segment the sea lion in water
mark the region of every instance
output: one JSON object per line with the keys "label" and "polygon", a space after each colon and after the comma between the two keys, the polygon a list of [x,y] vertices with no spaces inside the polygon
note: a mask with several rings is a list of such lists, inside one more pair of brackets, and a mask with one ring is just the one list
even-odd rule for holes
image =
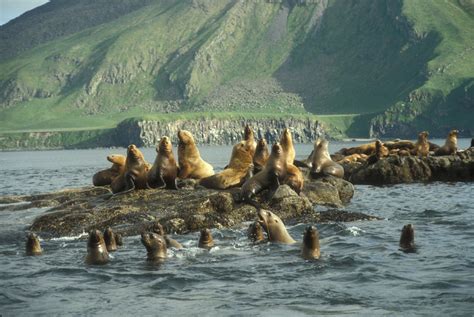
{"label": "sea lion in water", "polygon": [[249,125],[246,125],[244,129],[244,141],[247,146],[248,146],[251,156],[253,157],[256,151],[257,143],[255,140],[254,133],[252,129],[251,129]]}
{"label": "sea lion in water", "polygon": [[268,159],[270,154],[269,153],[267,143],[265,139],[262,138],[258,141],[255,153],[253,157],[253,161],[254,169],[253,171],[255,174],[261,171],[264,167]]}
{"label": "sea lion in water", "polygon": [[115,154],[107,156],[107,160],[113,164],[110,168],[102,170],[93,175],[93,186],[104,186],[112,184],[113,179],[120,175],[124,171],[126,158],[124,155]]}
{"label": "sea lion in water", "polygon": [[30,233],[27,235],[26,248],[26,255],[31,256],[41,255],[42,254],[42,250],[38,236],[34,233]]}
{"label": "sea lion in water", "polygon": [[267,234],[268,240],[272,242],[277,242],[285,244],[291,244],[296,242],[289,234],[282,220],[276,215],[270,211],[260,209],[257,213],[258,218],[260,223],[265,230]]}
{"label": "sea lion in water", "polygon": [[113,231],[110,227],[107,227],[104,231],[103,235],[106,246],[108,252],[112,252],[118,250],[117,245],[115,233]]}
{"label": "sea lion in water", "polygon": [[320,255],[319,233],[316,227],[312,226],[310,226],[306,228],[303,239],[302,248],[302,257],[305,259],[319,259]]}
{"label": "sea lion in water", "polygon": [[214,173],[213,167],[208,163],[204,161],[201,157],[192,135],[189,131],[183,130],[178,131],[179,144],[178,149],[178,154],[179,170],[178,177],[182,179],[188,178],[199,179],[207,177],[213,175]]}
{"label": "sea lion in water", "polygon": [[121,234],[117,233],[115,235],[116,244],[119,246],[122,246],[123,244],[123,238]]}
{"label": "sea lion in water", "polygon": [[125,164],[125,169],[123,173],[122,173],[112,181],[111,186],[112,191],[114,194],[119,193],[125,193],[131,191],[135,189],[144,189],[148,188],[147,181],[147,175],[150,168],[149,164],[146,162],[144,157],[141,151],[133,144],[130,144],[127,149],[127,156]]}
{"label": "sea lion in water", "polygon": [[250,240],[255,243],[257,243],[262,241],[265,239],[263,233],[263,229],[261,225],[256,221],[250,224],[247,231],[247,235]]}
{"label": "sea lion in water", "polygon": [[162,225],[158,222],[156,222],[153,226],[153,227],[152,231],[162,236],[165,240],[168,249],[172,247],[177,249],[181,249],[184,247],[179,242],[174,239],[170,238],[166,233]]}
{"label": "sea lion in water", "polygon": [[200,233],[199,241],[198,242],[198,246],[199,248],[210,249],[215,246],[214,241],[211,232],[209,229],[202,229]]}
{"label": "sea lion in water", "polygon": [[230,161],[226,168],[222,171],[209,177],[203,178],[199,181],[199,184],[207,188],[216,189],[226,189],[237,186],[240,186],[245,180],[252,168],[252,157],[251,150],[244,140],[234,145]]}
{"label": "sea lion in water", "polygon": [[157,155],[154,163],[147,175],[147,182],[149,187],[154,188],[159,188],[164,187],[167,189],[177,189],[176,179],[178,175],[178,166],[173,155],[172,144],[169,137],[165,136],[161,138],[158,146],[156,148]]}
{"label": "sea lion in water", "polygon": [[386,148],[380,140],[376,140],[375,145],[375,153],[370,156],[367,158],[367,162],[369,165],[375,163],[384,157],[388,156],[389,155],[389,151],[388,148]]}
{"label": "sea lion in water", "polygon": [[105,264],[109,262],[109,255],[102,233],[98,230],[93,230],[89,232],[89,236],[87,244],[87,254],[85,262],[90,265],[101,265]]}
{"label": "sea lion in water", "polygon": [[245,201],[250,202],[253,196],[254,196],[265,189],[270,189],[273,193],[285,178],[287,168],[286,157],[280,144],[276,142],[272,147],[271,154],[263,170],[258,173],[246,181],[241,188],[241,198]]}
{"label": "sea lion in water", "polygon": [[427,131],[423,131],[418,134],[418,139],[416,143],[415,142],[415,147],[412,153],[412,154],[416,155],[420,157],[427,157],[429,154],[430,149],[430,145],[427,138],[428,138],[429,133]]}
{"label": "sea lion in water", "polygon": [[328,140],[322,140],[319,142],[315,142],[314,147],[314,152],[311,170],[310,169],[310,173],[313,178],[321,176],[325,176],[329,175],[341,178],[343,178],[344,174],[344,170],[342,166],[332,160],[329,154],[328,149]]}
{"label": "sea lion in water", "polygon": [[401,249],[402,250],[406,252],[411,252],[415,251],[416,248],[414,240],[414,229],[412,225],[410,224],[406,224],[402,229],[401,235],[400,238],[399,245]]}
{"label": "sea lion in water", "polygon": [[147,251],[147,261],[159,262],[164,261],[167,257],[167,247],[165,239],[161,236],[157,234],[152,232],[146,233],[141,233],[141,242],[145,247]]}
{"label": "sea lion in water", "polygon": [[460,131],[456,130],[451,130],[448,135],[444,145],[442,146],[434,152],[435,157],[436,156],[449,155],[455,154],[457,151],[457,137]]}

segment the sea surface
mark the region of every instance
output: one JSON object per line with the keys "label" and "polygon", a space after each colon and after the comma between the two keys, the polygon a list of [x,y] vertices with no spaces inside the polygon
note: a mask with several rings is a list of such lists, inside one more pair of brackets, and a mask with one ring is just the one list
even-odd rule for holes
{"label": "sea surface", "polygon": [[[138,236],[125,237],[123,247],[113,254],[110,263],[104,266],[88,266],[84,264],[86,249],[86,236],[66,237],[42,241],[44,255],[36,257],[24,256],[25,233],[34,218],[48,209],[36,208],[23,211],[0,211],[0,316],[56,315],[215,316],[303,316],[326,315],[393,316],[474,316],[474,183],[443,183],[407,184],[381,187],[357,185],[354,200],[344,209],[383,217],[380,221],[316,224],[321,236],[321,259],[316,261],[302,260],[298,244],[290,246],[274,244],[251,245],[246,237],[246,226],[212,231],[217,246],[209,252],[197,248],[198,233],[172,236],[186,246],[185,250],[168,250],[168,261],[159,266],[147,264],[145,251]],[[105,156],[112,153],[125,154],[125,148],[108,149],[20,152],[0,152],[0,196],[41,193],[90,185],[93,173],[109,166]],[[221,170],[230,158],[231,147],[201,146],[201,156]],[[398,244],[401,228],[408,223],[414,224],[417,250],[414,254],[399,251]],[[287,227],[295,240],[301,240],[306,223]],[[304,158],[310,153],[312,145],[298,144],[296,148],[297,158]],[[331,153],[342,147],[353,146],[355,142],[331,142]],[[143,150],[148,161],[154,161],[155,149],[149,148]],[[460,140],[460,148],[467,147],[469,140]],[[444,140],[434,140],[441,145]]]}

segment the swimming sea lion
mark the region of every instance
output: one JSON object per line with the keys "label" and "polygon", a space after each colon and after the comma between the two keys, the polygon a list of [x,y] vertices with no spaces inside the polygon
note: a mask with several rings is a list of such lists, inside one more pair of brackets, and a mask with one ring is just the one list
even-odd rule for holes
{"label": "swimming sea lion", "polygon": [[344,170],[341,165],[333,161],[330,156],[328,150],[328,140],[322,140],[319,142],[315,142],[314,147],[314,152],[311,170],[310,169],[310,173],[313,178],[321,176],[331,175],[336,177],[343,178],[344,174]]}
{"label": "swimming sea lion", "polygon": [[208,163],[204,161],[201,157],[192,135],[189,131],[183,130],[178,131],[179,144],[178,149],[178,154],[179,170],[178,177],[182,179],[188,178],[199,179],[207,177],[213,175],[214,173],[213,167]]}
{"label": "swimming sea lion", "polygon": [[415,147],[412,153],[420,157],[427,157],[429,153],[430,149],[430,146],[427,138],[428,138],[429,133],[427,131],[423,131],[419,133],[417,142],[415,143]]}
{"label": "swimming sea lion", "polygon": [[154,163],[147,175],[147,182],[149,187],[154,188],[159,188],[164,187],[167,189],[177,189],[176,179],[178,174],[178,166],[175,160],[172,149],[172,144],[170,140],[167,136],[161,138],[158,146],[156,148],[157,155]]}
{"label": "swimming sea lion", "polygon": [[305,233],[303,238],[302,249],[302,257],[306,259],[319,259],[320,255],[319,233],[316,227],[312,226],[310,226],[306,228]]}
{"label": "swimming sea lion", "polygon": [[285,244],[291,244],[296,242],[289,234],[284,224],[280,218],[276,215],[270,211],[261,209],[256,212],[260,223],[265,230],[267,234],[268,240],[272,242],[277,242]]}
{"label": "swimming sea lion", "polygon": [[90,265],[101,265],[105,264],[109,262],[109,255],[102,233],[98,230],[93,230],[89,232],[89,236],[87,244],[87,254],[85,262]]}
{"label": "swimming sea lion", "polygon": [[108,252],[112,252],[118,250],[117,245],[115,233],[113,231],[110,227],[107,227],[104,231],[103,235],[106,246]]}
{"label": "swimming sea lion", "polygon": [[255,243],[256,243],[260,242],[264,240],[263,229],[261,225],[256,221],[250,224],[247,231],[247,235],[250,240]]}
{"label": "swimming sea lion", "polygon": [[42,250],[38,236],[34,233],[29,233],[27,237],[26,246],[26,255],[31,256],[41,255],[42,254]]}
{"label": "swimming sea lion", "polygon": [[248,126],[250,125],[246,125],[244,131],[244,141],[248,147],[250,151],[251,156],[253,157],[256,151],[257,143],[255,140],[254,134],[253,130]]}
{"label": "swimming sea lion", "polygon": [[93,175],[93,186],[104,186],[112,184],[113,179],[120,175],[124,171],[126,158],[125,156],[117,154],[107,156],[107,160],[113,164],[110,168],[102,170]]}
{"label": "swimming sea lion", "polygon": [[115,235],[116,244],[119,246],[122,246],[123,244],[123,238],[121,234],[117,233]]}
{"label": "swimming sea lion", "polygon": [[149,164],[146,162],[144,157],[141,151],[133,144],[130,144],[127,150],[127,156],[125,164],[125,169],[123,173],[122,173],[112,181],[111,186],[112,191],[114,194],[119,193],[123,193],[131,191],[135,189],[144,189],[148,188],[147,181],[147,175],[150,168]]}
{"label": "swimming sea lion", "polygon": [[181,249],[184,247],[179,242],[174,239],[170,238],[166,233],[162,225],[158,222],[156,222],[153,226],[152,230],[155,234],[156,233],[164,238],[168,249],[172,247],[177,249]]}
{"label": "swimming sea lion", "polygon": [[245,179],[252,167],[252,156],[250,147],[246,143],[245,141],[242,141],[234,145],[230,161],[226,168],[222,171],[209,177],[203,178],[199,181],[199,184],[207,188],[216,189],[227,189],[232,187],[239,186],[245,181]]}
{"label": "swimming sea lion", "polygon": [[210,249],[215,246],[214,241],[211,232],[209,229],[202,229],[200,233],[200,237],[198,243],[198,247],[201,248]]}
{"label": "swimming sea lion", "polygon": [[411,252],[415,250],[416,249],[414,239],[414,229],[412,225],[410,224],[406,224],[402,229],[399,245],[401,249],[402,250],[406,252]]}
{"label": "swimming sea lion", "polygon": [[285,178],[287,168],[286,157],[280,144],[276,142],[272,147],[271,154],[263,170],[253,176],[244,183],[241,188],[241,198],[245,201],[251,201],[251,198],[265,189],[270,189],[273,193]]}
{"label": "swimming sea lion", "polygon": [[261,171],[264,167],[268,159],[270,154],[269,153],[267,143],[265,139],[262,138],[258,141],[255,153],[253,157],[254,172],[255,174]]}
{"label": "swimming sea lion", "polygon": [[457,151],[457,137],[460,131],[456,130],[451,130],[448,135],[444,145],[442,146],[434,152],[435,157],[436,156],[449,155],[455,154]]}
{"label": "swimming sea lion", "polygon": [[161,236],[157,234],[152,232],[146,233],[141,233],[141,242],[145,247],[147,251],[147,261],[159,262],[164,261],[167,257],[167,247],[165,239]]}

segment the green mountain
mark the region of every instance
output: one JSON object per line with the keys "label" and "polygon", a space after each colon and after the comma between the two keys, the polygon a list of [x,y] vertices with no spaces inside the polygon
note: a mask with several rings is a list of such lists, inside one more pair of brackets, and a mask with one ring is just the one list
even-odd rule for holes
{"label": "green mountain", "polygon": [[317,115],[322,120],[334,125],[349,136],[384,135],[412,136],[421,128],[441,134],[455,126],[468,136],[474,133],[474,0],[469,0],[323,0],[239,1],[195,0],[53,0],[0,27],[0,132],[112,128],[125,118],[142,117],[165,119],[177,112],[200,116],[212,113],[236,113],[249,116],[254,114]]}

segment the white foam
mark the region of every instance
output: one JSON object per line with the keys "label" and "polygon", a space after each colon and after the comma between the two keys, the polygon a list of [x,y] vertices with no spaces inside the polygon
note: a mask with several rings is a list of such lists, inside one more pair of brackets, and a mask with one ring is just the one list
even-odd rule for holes
{"label": "white foam", "polygon": [[83,231],[82,233],[76,236],[67,236],[56,238],[49,239],[52,241],[71,241],[79,239],[85,236],[89,236],[87,235],[89,234]]}
{"label": "white foam", "polygon": [[359,233],[365,233],[365,231],[355,226],[353,226],[346,229],[347,230],[354,236],[357,236],[361,234]]}

